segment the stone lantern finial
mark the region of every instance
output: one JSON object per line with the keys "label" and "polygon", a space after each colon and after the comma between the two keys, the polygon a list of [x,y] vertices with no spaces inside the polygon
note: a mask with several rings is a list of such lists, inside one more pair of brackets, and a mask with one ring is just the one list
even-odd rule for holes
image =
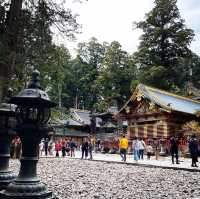
{"label": "stone lantern finial", "polygon": [[32,78],[29,84],[28,83],[28,88],[29,88],[33,89],[31,88],[35,89],[34,88],[38,89],[36,88],[41,89],[42,89],[40,85],[40,72],[36,69],[35,69],[32,74]]}

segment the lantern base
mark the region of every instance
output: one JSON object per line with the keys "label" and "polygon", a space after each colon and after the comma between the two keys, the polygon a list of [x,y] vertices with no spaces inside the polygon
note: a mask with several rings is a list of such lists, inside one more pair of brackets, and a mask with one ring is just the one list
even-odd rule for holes
{"label": "lantern base", "polygon": [[52,194],[52,192],[47,190],[46,185],[40,182],[19,182],[15,181],[10,184],[9,184],[5,190],[0,191],[0,198],[3,199],[58,199],[57,197]]}
{"label": "lantern base", "polygon": [[1,190],[5,189],[8,185],[9,184],[14,181],[14,180],[16,177],[16,175],[11,171],[0,171],[0,190]]}

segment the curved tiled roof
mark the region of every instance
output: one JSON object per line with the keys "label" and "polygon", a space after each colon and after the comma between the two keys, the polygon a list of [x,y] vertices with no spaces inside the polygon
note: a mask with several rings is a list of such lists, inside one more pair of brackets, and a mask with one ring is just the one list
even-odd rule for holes
{"label": "curved tiled roof", "polygon": [[119,112],[120,113],[130,102],[135,100],[137,96],[138,91],[139,92],[142,94],[143,98],[147,98],[148,99],[152,102],[167,110],[172,111],[177,111],[190,114],[196,114],[199,110],[200,112],[200,102],[196,100],[193,100],[189,98],[178,95],[162,90],[151,87],[141,84],[139,84],[131,97],[127,102],[122,108]]}

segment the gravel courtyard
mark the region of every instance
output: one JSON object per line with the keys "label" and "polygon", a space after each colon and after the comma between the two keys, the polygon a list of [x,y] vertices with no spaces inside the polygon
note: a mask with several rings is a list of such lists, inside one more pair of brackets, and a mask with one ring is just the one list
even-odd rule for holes
{"label": "gravel courtyard", "polygon": [[[143,199],[148,198],[159,199],[163,198],[178,199],[187,199],[191,198],[195,199],[200,198],[200,172],[195,172],[179,171],[157,168],[148,168],[135,166],[131,165],[112,163],[99,162],[64,158],[41,158],[38,164],[38,174],[42,181],[48,184],[49,189],[53,191],[60,199],[77,199],[81,198],[88,199],[128,199],[139,198]],[[10,166],[16,172],[18,172],[19,166],[18,160],[12,160]]]}

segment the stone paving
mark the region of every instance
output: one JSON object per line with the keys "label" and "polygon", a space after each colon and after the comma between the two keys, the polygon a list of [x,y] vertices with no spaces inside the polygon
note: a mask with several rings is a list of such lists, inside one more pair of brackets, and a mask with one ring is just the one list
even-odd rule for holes
{"label": "stone paving", "polygon": [[[188,170],[193,170],[200,171],[200,164],[198,168],[194,167],[191,167],[191,159],[189,158],[179,157],[179,163],[181,164],[172,164],[171,158],[170,156],[166,157],[162,156],[158,156],[158,160],[157,161],[154,155],[153,157],[152,155],[151,160],[147,160],[146,154],[145,156],[144,154],[144,159],[142,160],[137,161],[137,162],[133,160],[133,156],[131,155],[127,155],[127,159],[126,163],[131,164],[138,164],[142,166],[154,166],[164,168],[170,168]],[[93,160],[99,161],[114,162],[122,162],[119,154],[107,154],[97,153],[93,153]],[[80,159],[81,157],[81,155],[80,151],[76,151],[76,156],[74,157]],[[55,153],[53,156],[47,156],[50,157],[55,157]],[[44,155],[41,157],[45,157]],[[61,152],[60,155],[61,157]]]}
{"label": "stone paving", "polygon": [[[150,168],[132,165],[113,163],[92,161],[67,158],[40,158],[38,165],[38,174],[42,181],[48,184],[49,189],[53,191],[60,199],[135,199],[133,198],[142,199],[150,198],[161,199],[165,198],[176,199],[195,199],[200,198],[200,181],[199,172],[192,172],[179,170],[156,168]],[[17,173],[19,169],[19,160],[11,160],[10,167]]]}

